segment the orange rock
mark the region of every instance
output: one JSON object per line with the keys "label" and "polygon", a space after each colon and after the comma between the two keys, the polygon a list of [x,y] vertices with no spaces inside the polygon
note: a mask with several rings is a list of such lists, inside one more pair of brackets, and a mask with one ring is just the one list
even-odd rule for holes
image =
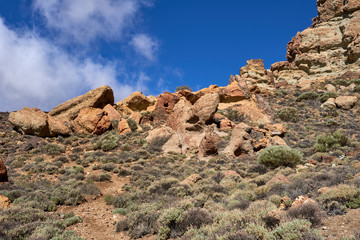
{"label": "orange rock", "polygon": [[107,105],[102,109],[106,112],[108,117],[109,117],[110,121],[116,120],[120,121],[121,119],[121,114],[111,105],[109,104]]}
{"label": "orange rock", "polygon": [[220,102],[223,103],[237,102],[242,100],[245,99],[246,99],[246,97],[243,91],[240,87],[238,83],[239,82],[234,81],[226,87],[225,88],[221,88],[219,94],[220,98]]}
{"label": "orange rock", "polygon": [[137,123],[139,124],[142,118],[142,114],[139,112],[134,112],[128,117],[134,119],[136,122]]}
{"label": "orange rock", "polygon": [[106,116],[106,112],[102,109],[89,107],[90,108],[86,108],[82,109],[72,123],[72,127],[75,132],[79,134],[88,134],[92,133],[101,134],[111,127],[111,123],[110,119]]}
{"label": "orange rock", "polygon": [[298,196],[292,204],[291,207],[293,207],[307,203],[316,203],[315,200],[314,200],[310,198],[307,197],[309,196]]}
{"label": "orange rock", "polygon": [[7,196],[0,195],[0,209],[5,209],[10,207],[10,203],[11,203],[9,198],[5,197]]}
{"label": "orange rock", "polygon": [[126,133],[131,132],[131,130],[126,119],[123,119],[119,122],[118,127],[118,131],[120,135],[122,135]]}
{"label": "orange rock", "polygon": [[181,184],[186,185],[192,186],[194,185],[201,180],[202,180],[202,177],[198,174],[193,174],[189,176],[185,179],[185,180],[181,182]]}

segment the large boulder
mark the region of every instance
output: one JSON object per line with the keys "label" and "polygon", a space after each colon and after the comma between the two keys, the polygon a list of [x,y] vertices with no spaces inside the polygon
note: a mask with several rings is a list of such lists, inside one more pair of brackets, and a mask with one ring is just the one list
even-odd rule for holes
{"label": "large boulder", "polygon": [[348,110],[352,108],[355,105],[358,100],[359,99],[355,96],[340,96],[335,99],[335,104],[340,108],[345,109],[343,110]]}
{"label": "large boulder", "polygon": [[111,122],[105,111],[101,109],[97,108],[88,107],[88,108],[81,109],[77,116],[72,123],[72,127],[75,132],[79,134],[90,134],[90,133],[99,135],[103,133],[111,127]]}
{"label": "large boulder", "polygon": [[5,165],[1,158],[0,159],[0,182],[7,182],[8,180],[7,170]]}
{"label": "large boulder", "polygon": [[235,81],[232,81],[227,87],[220,89],[219,96],[220,94],[220,102],[225,103],[236,102],[246,99],[246,92],[245,94],[239,85],[239,82]]}
{"label": "large boulder", "polygon": [[26,134],[33,135],[41,137],[51,137],[59,135],[69,135],[69,128],[61,121],[52,117],[36,108],[30,108],[26,107],[21,110],[14,112],[10,113],[9,120],[21,133]]}
{"label": "large boulder", "polygon": [[205,134],[200,143],[199,149],[200,153],[200,156],[207,157],[205,156],[217,155],[218,153],[218,149],[217,144],[219,143],[220,139],[219,135],[213,132],[210,132]]}
{"label": "large boulder", "polygon": [[108,86],[102,86],[92,90],[88,92],[83,95],[76,97],[61,104],[56,107],[49,112],[49,115],[68,122],[76,118],[81,109],[90,107],[95,108],[104,108],[108,104],[114,104],[114,99],[113,90]]}
{"label": "large boulder", "polygon": [[133,92],[131,95],[124,99],[116,103],[117,106],[125,106],[132,110],[133,111],[141,111],[145,110],[150,106],[155,104],[155,103],[152,99],[147,97],[141,92]]}

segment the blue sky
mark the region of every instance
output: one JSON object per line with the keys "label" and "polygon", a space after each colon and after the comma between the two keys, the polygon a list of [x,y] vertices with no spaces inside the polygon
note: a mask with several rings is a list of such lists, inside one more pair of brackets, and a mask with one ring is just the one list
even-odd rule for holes
{"label": "blue sky", "polygon": [[246,61],[253,58],[263,58],[267,69],[272,63],[285,60],[286,45],[297,32],[305,29],[311,25],[311,19],[317,15],[315,0],[240,1],[236,0],[71,0],[1,0],[0,5],[0,111],[11,111],[20,109],[26,106],[39,108],[46,111],[64,101],[104,84],[110,85],[113,89],[117,102],[134,91],[142,91],[148,95],[157,95],[167,90],[173,92],[176,87],[185,84],[196,90],[215,84],[225,87],[231,74],[237,74]]}

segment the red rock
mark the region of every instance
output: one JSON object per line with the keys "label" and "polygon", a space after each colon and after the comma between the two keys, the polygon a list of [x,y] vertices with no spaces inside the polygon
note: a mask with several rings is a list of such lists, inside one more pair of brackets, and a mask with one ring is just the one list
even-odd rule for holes
{"label": "red rock", "polygon": [[92,108],[91,107],[87,108],[81,109],[77,116],[72,123],[72,127],[75,132],[79,134],[88,134],[92,133],[101,134],[111,127],[111,123],[110,119],[106,116],[106,112],[104,110],[97,108]]}
{"label": "red rock", "polygon": [[219,94],[220,98],[220,102],[223,103],[237,102],[242,100],[245,99],[246,99],[246,97],[243,91],[240,87],[238,82],[236,81],[234,81],[226,87],[221,89],[220,90]]}
{"label": "red rock", "polygon": [[126,119],[123,119],[119,122],[118,127],[118,131],[120,135],[122,135],[126,133],[131,132],[131,130]]}
{"label": "red rock", "polygon": [[98,135],[100,135],[107,131],[112,125],[110,119],[107,115],[104,115],[97,124],[95,128],[92,133]]}
{"label": "red rock", "polygon": [[106,105],[103,109],[107,114],[107,115],[110,120],[111,121],[116,120],[120,121],[122,117],[121,118],[121,114],[111,105],[110,104]]}
{"label": "red rock", "polygon": [[179,97],[175,95],[168,92],[164,92],[166,93],[161,94],[157,97],[157,101],[155,105],[155,110],[153,111],[153,115],[154,121],[156,125],[159,125],[167,121],[167,120],[169,116],[172,112],[176,104],[179,100]]}
{"label": "red rock", "polygon": [[8,180],[7,170],[5,165],[2,159],[0,157],[0,182],[7,182]]}
{"label": "red rock", "polygon": [[141,111],[145,110],[150,106],[154,105],[154,103],[151,99],[147,97],[141,92],[133,92],[131,95],[124,99],[116,103],[117,106],[124,106],[132,110],[133,111]]}
{"label": "red rock", "polygon": [[220,138],[216,133],[212,132],[210,133],[206,133],[204,137],[202,139],[199,146],[200,150],[200,155],[204,157],[212,155],[216,155],[218,154],[218,150],[217,145],[220,140]]}
{"label": "red rock", "polygon": [[190,102],[192,103],[190,104],[194,104],[202,95],[203,94],[195,94],[192,92],[188,90],[182,90],[178,91],[174,94],[178,95],[179,99],[180,97],[184,97]]}

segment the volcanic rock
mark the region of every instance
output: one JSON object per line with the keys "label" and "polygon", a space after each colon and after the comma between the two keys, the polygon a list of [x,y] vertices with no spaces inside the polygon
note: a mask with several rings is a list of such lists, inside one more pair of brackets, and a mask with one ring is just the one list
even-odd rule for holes
{"label": "volcanic rock", "polygon": [[63,122],[52,117],[36,108],[30,108],[26,107],[16,112],[11,112],[8,119],[21,133],[26,134],[33,135],[41,137],[51,137],[59,135],[69,135],[69,129]]}
{"label": "volcanic rock", "polygon": [[114,105],[114,97],[112,89],[108,86],[101,86],[101,87],[91,90],[83,95],[76,97],[61,104],[56,107],[49,112],[49,115],[68,122],[76,118],[77,114],[81,111],[79,110],[90,107],[95,108],[104,108],[108,104]]}
{"label": "volcanic rock", "polygon": [[339,1],[325,0],[317,0],[318,11],[318,15],[314,20],[313,25],[307,29],[299,33],[288,43],[287,58],[287,62],[276,63],[272,65],[271,69],[276,80],[279,81],[287,81],[292,84],[301,79],[325,79],[339,76],[348,71],[358,71],[358,67],[360,62],[360,0]]}
{"label": "volcanic rock", "polygon": [[5,196],[1,195],[0,196],[0,210],[6,209],[10,207],[11,202],[9,198]]}
{"label": "volcanic rock", "polygon": [[119,122],[118,127],[118,131],[120,135],[122,135],[126,133],[131,132],[131,129],[128,123],[127,119],[123,119]]}
{"label": "volcanic rock", "polygon": [[116,103],[117,106],[125,106],[129,108],[133,111],[141,111],[145,110],[150,106],[155,104],[155,102],[151,99],[147,97],[141,92],[133,92],[131,95],[124,99]]}
{"label": "volcanic rock", "polygon": [[157,97],[157,101],[155,105],[155,108],[153,112],[154,123],[157,125],[161,125],[161,124],[166,122],[169,116],[172,112],[176,104],[179,100],[179,97],[175,95],[168,92],[164,92],[166,93],[161,94]]}
{"label": "volcanic rock", "polygon": [[102,109],[106,112],[106,113],[108,117],[110,120],[111,121],[116,120],[120,121],[121,119],[121,115],[112,105],[108,104]]}
{"label": "volcanic rock", "polygon": [[229,145],[224,149],[222,153],[228,156],[232,156],[239,157],[244,154],[253,155],[253,147],[251,143],[251,138],[249,134],[244,129],[242,125],[236,125],[232,132]]}
{"label": "volcanic rock", "polygon": [[200,143],[199,150],[200,148],[200,155],[204,157],[212,155],[217,155],[218,153],[218,149],[217,144],[219,143],[220,139],[219,135],[213,132],[208,132],[210,133],[206,133],[204,137],[202,139]]}
{"label": "volcanic rock", "polygon": [[97,108],[88,107],[88,108],[81,109],[77,116],[72,123],[72,127],[75,132],[79,134],[89,134],[91,133],[99,135],[103,133],[111,127],[111,122],[105,111],[101,109]]}
{"label": "volcanic rock", "polygon": [[2,159],[0,157],[0,182],[7,182],[8,180],[7,170],[5,165]]}
{"label": "volcanic rock", "polygon": [[335,99],[335,104],[340,108],[345,109],[343,110],[348,110],[352,108],[356,103],[358,99],[356,96],[340,96]]}

